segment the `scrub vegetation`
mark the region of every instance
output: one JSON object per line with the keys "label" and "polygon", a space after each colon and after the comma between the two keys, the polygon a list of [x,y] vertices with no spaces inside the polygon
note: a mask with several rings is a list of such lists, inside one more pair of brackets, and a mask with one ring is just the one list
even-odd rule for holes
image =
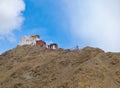
{"label": "scrub vegetation", "polygon": [[74,50],[64,49],[59,49],[55,50],[42,48],[38,46],[17,46],[17,47],[4,53],[0,56],[0,88],[120,88],[120,53],[105,52],[102,50],[97,48],[87,47],[84,48],[79,50],[78,49]]}

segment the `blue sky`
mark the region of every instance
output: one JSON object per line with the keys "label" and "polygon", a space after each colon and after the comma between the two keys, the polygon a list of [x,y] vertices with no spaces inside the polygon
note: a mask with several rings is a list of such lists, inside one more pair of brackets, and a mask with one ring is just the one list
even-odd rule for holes
{"label": "blue sky", "polygon": [[[36,4],[36,2],[31,0],[31,1],[26,0],[25,2],[26,4],[26,11],[24,13],[25,20],[23,25],[22,28],[22,32],[25,32],[20,34],[27,35],[38,34],[42,37],[40,38],[44,40],[47,42],[55,42],[60,43],[61,47],[62,47],[66,46],[67,42],[70,42],[69,37],[68,38],[69,34],[70,33],[65,34],[67,33],[63,30],[69,29],[67,16],[65,16],[65,14],[61,9],[59,5],[59,3],[57,6],[55,2],[53,2],[45,0],[38,1]],[[65,43],[64,44],[64,45],[61,44]],[[38,4],[39,3],[41,4]],[[65,24],[67,25],[64,25]]]}
{"label": "blue sky", "polygon": [[79,47],[81,48],[87,46],[91,46],[101,48],[105,50],[106,51],[120,51],[120,40],[119,42],[120,34],[120,11],[119,7],[120,1],[118,0],[97,0],[99,1],[93,0],[58,0],[8,0],[1,0],[0,3],[0,19],[1,17],[0,24],[0,53],[13,48],[16,47],[21,37],[25,35],[34,35],[38,34],[40,35],[42,40],[46,41],[47,43],[54,42],[58,43],[60,47],[65,48],[72,48],[77,45],[81,46]]}
{"label": "blue sky", "polygon": [[64,47],[66,48],[71,47],[70,34],[68,30],[69,30],[69,22],[67,16],[63,10],[62,12],[61,4],[55,4],[58,3],[51,0],[50,1],[46,0],[40,0],[42,1],[36,0],[37,1],[31,0],[26,0],[24,1],[25,5],[25,10],[21,13],[23,13],[24,20],[22,24],[21,23],[21,28],[18,29],[20,30],[15,30],[11,32],[14,34],[15,41],[10,42],[8,38],[1,39],[1,41],[0,46],[4,46],[2,47],[0,47],[0,52],[3,52],[9,49],[16,47],[21,37],[27,35],[34,35],[38,34],[40,35],[42,40],[46,41],[47,43],[54,42],[58,43],[60,47]]}

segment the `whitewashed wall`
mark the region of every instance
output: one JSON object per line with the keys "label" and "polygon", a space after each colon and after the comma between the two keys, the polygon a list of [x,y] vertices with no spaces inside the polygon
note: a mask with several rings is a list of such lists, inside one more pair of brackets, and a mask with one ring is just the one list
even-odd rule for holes
{"label": "whitewashed wall", "polygon": [[36,41],[41,39],[37,38],[33,38],[30,36],[25,36],[23,37],[22,37],[19,43],[20,46],[27,45],[36,45]]}

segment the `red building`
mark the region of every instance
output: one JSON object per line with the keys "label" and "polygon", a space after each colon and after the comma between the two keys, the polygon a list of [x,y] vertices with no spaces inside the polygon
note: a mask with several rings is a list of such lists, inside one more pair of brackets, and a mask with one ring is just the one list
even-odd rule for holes
{"label": "red building", "polygon": [[46,47],[46,42],[42,41],[43,40],[39,40],[35,42],[37,43],[36,44],[37,46]]}

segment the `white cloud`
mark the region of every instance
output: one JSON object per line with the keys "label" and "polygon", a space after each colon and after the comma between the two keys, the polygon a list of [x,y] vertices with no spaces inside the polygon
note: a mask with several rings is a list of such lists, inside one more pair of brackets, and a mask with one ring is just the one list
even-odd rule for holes
{"label": "white cloud", "polygon": [[97,47],[101,48],[107,51],[120,51],[120,1],[118,0],[64,0],[65,3],[67,7],[66,12],[67,10],[70,18],[71,31],[73,35],[77,42],[78,40],[79,44],[81,44],[81,40],[80,42],[79,39],[83,39],[90,43],[88,44],[95,47]]}
{"label": "white cloud", "polygon": [[22,15],[22,11],[26,10],[25,9],[25,5],[23,0],[0,0],[0,39],[4,39],[6,38],[10,41],[14,41],[14,36],[13,32],[14,30],[18,30],[20,27],[24,19]]}

